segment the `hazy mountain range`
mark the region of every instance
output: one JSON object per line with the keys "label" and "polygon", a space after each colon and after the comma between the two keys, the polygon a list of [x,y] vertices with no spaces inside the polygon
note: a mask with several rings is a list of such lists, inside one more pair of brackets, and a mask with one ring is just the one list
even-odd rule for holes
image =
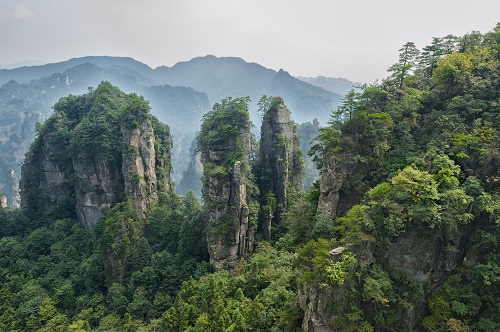
{"label": "hazy mountain range", "polygon": [[326,90],[337,94],[344,95],[351,90],[356,88],[358,86],[362,83],[355,83],[344,78],[335,78],[322,76],[312,77],[304,77],[298,76],[297,78],[301,80],[311,84],[322,88]]}
{"label": "hazy mountain range", "polygon": [[316,118],[325,125],[331,111],[337,107],[347,87],[353,83],[343,79],[311,78],[295,78],[283,70],[275,71],[254,63],[249,63],[239,58],[219,58],[211,55],[177,63],[171,67],[162,66],[154,69],[132,58],[122,57],[91,56],[71,59],[63,62],[34,66],[0,70],[0,168],[0,192],[6,192],[11,203],[15,201],[20,164],[35,135],[35,123],[41,122],[51,114],[51,106],[62,96],[85,93],[89,87],[95,87],[105,79],[126,92],[135,92],[145,97],[150,103],[154,115],[170,126],[174,137],[173,165],[174,169],[173,180],[179,182],[190,158],[189,149],[199,127],[202,115],[209,110],[214,103],[227,96],[237,97],[248,96],[252,99],[251,107],[252,121],[259,122],[256,110],[256,103],[262,95],[282,96],[291,112],[293,119],[299,123],[311,121]]}

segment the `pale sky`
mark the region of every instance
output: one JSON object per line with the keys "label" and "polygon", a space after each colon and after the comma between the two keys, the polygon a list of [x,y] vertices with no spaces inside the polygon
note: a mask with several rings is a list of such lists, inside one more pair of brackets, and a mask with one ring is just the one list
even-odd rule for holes
{"label": "pale sky", "polygon": [[448,34],[463,35],[474,30],[484,33],[492,30],[500,18],[500,0],[291,0],[10,0],[0,0],[0,65],[37,60],[45,63],[63,61],[70,58],[92,55],[128,56],[154,67],[162,65],[171,66],[180,61],[186,61],[194,57],[207,55],[240,57],[249,62],[255,62],[275,70],[282,68],[295,76],[316,76],[343,77],[354,81],[370,83],[388,76],[386,69],[398,60],[398,51],[405,42],[412,41],[420,48],[431,43],[433,37],[441,37]]}

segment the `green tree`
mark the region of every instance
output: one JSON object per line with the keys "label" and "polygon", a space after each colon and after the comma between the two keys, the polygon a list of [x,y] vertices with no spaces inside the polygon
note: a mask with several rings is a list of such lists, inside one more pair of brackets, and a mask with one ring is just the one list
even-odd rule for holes
{"label": "green tree", "polygon": [[432,77],[432,81],[436,86],[436,88],[443,92],[445,97],[448,98],[455,96],[458,94],[462,94],[470,83],[472,78],[472,73],[473,65],[471,55],[460,53],[454,53],[444,58],[439,62],[437,67],[434,71]]}
{"label": "green tree", "polygon": [[413,42],[406,42],[403,46],[399,51],[399,61],[388,69],[389,72],[392,72],[391,78],[395,83],[397,88],[402,89],[404,85],[408,80],[410,74],[412,74],[416,64],[417,58],[420,52],[416,47]]}
{"label": "green tree", "polygon": [[104,260],[105,276],[108,284],[115,282],[121,282],[130,272],[130,265],[134,251],[139,244],[142,237],[142,221],[139,219],[137,211],[128,203],[119,203],[112,208],[104,222],[104,229],[99,242],[99,249]]}
{"label": "green tree", "polygon": [[126,295],[126,288],[122,285],[118,283],[113,283],[109,288],[106,297],[106,306],[109,311],[121,317],[127,312],[127,308],[129,304],[129,301]]}

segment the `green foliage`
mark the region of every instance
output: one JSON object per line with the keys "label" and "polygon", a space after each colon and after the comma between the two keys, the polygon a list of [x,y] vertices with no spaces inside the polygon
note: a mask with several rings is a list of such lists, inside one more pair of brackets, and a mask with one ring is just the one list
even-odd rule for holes
{"label": "green foliage", "polygon": [[417,57],[420,53],[413,42],[407,42],[399,51],[401,52],[399,56],[399,62],[390,67],[388,71],[393,73],[390,78],[392,82],[396,84],[397,88],[402,89],[404,85],[411,81],[410,77],[416,64]]}
{"label": "green foliage", "polygon": [[312,238],[330,238],[330,239],[334,238],[336,234],[333,220],[328,214],[322,213],[315,216],[314,221],[314,225],[311,234]]}
{"label": "green foliage", "polygon": [[250,123],[248,109],[249,97],[235,98],[228,97],[221,100],[221,102],[214,104],[213,108],[203,116],[202,123],[198,137],[198,145],[200,150],[203,150],[210,146],[227,144],[230,141],[236,141],[236,138],[239,136],[241,128],[248,127]]}
{"label": "green foliage", "polygon": [[259,100],[257,104],[258,108],[258,113],[260,118],[262,119],[265,115],[267,111],[271,108],[272,102],[274,98],[273,96],[269,96],[263,95]]}
{"label": "green foliage", "polygon": [[[192,193],[183,198],[170,193],[162,195],[161,204],[146,222],[146,230],[143,234],[143,222],[138,219],[136,211],[127,203],[118,204],[92,229],[82,229],[75,219],[52,220],[50,224],[37,227],[29,223],[20,223],[11,229],[7,226],[23,220],[21,210],[0,210],[2,228],[5,232],[0,235],[0,330],[81,331],[95,330],[100,331],[119,330],[146,328],[150,321],[152,326],[156,326],[154,320],[170,307],[183,282],[190,277],[199,277],[208,271],[207,256],[201,205]],[[176,217],[180,221],[175,233],[170,235],[171,228],[166,227],[167,223],[177,223]],[[162,235],[169,235],[169,239],[161,239]],[[162,211],[167,214],[167,219],[162,215]]]}
{"label": "green foliage", "polygon": [[140,220],[136,210],[128,203],[120,203],[111,209],[104,223],[103,231],[99,245],[99,251],[104,260],[105,272],[106,279],[109,284],[113,282],[121,282],[129,272],[129,266],[131,262],[133,253],[139,243],[142,232],[142,221]]}
{"label": "green foliage", "polygon": [[[191,331],[292,331],[301,329],[303,313],[297,303],[297,291],[315,293],[317,302],[307,302],[305,309],[321,301],[327,323],[340,330],[383,331],[411,330],[446,331],[499,331],[499,290],[500,195],[498,188],[499,105],[500,26],[484,35],[474,32],[463,37],[436,38],[419,55],[411,42],[402,47],[399,62],[390,69],[392,75],[381,84],[367,85],[346,95],[343,105],[333,114],[329,126],[321,129],[311,152],[320,167],[341,167],[347,159],[349,168],[340,192],[345,213],[333,220],[329,214],[315,212],[322,189],[317,184],[308,195],[297,195],[282,214],[282,237],[273,245],[259,242],[256,252],[241,260],[233,270],[208,273],[206,227],[202,206],[191,192],[180,198],[172,192],[161,192],[159,205],[149,211],[147,220],[139,220],[135,211],[126,203],[118,204],[91,230],[81,228],[70,214],[56,219],[54,214],[40,218],[31,211],[0,209],[0,331],[77,331],[142,331],[146,330]],[[71,153],[100,154],[118,163],[124,148],[116,144],[122,120],[129,129],[151,119],[155,133],[158,190],[165,191],[163,180],[169,175],[171,140],[169,129],[150,116],[148,103],[136,95],[126,95],[106,82],[85,95],[64,97],[54,106],[55,114],[39,128],[37,141],[30,148],[33,154],[44,144],[40,137],[69,148]],[[248,125],[248,98],[225,98],[205,115],[199,138],[200,150],[213,145],[228,147]],[[441,255],[427,283],[415,278],[411,271],[395,268],[388,256],[396,240],[403,239],[409,230],[428,236],[441,248],[428,248],[432,256]],[[206,174],[225,180],[236,160],[246,160],[247,152],[237,143],[223,164],[205,164]],[[252,225],[258,224],[259,205],[250,201]],[[278,202],[271,193],[264,201],[264,209],[274,210]],[[258,102],[262,109],[273,108],[268,97]],[[73,205],[62,201],[58,209]],[[452,255],[457,261],[457,269],[451,263]],[[255,187],[249,196],[258,197]]]}
{"label": "green foliage", "polygon": [[463,93],[465,88],[469,83],[472,77],[472,71],[473,67],[471,55],[460,53],[455,53],[446,57],[438,63],[438,64],[432,75],[432,80],[438,89],[441,88],[448,97]]}
{"label": "green foliage", "polygon": [[[496,252],[498,228],[498,158],[499,154],[498,117],[499,77],[498,26],[494,32],[484,35],[474,32],[460,38],[452,36],[437,38],[419,54],[413,43],[408,43],[401,49],[400,62],[389,69],[392,75],[379,85],[365,86],[348,94],[332,117],[328,127],[322,129],[310,153],[315,156],[319,167],[337,182],[319,188],[319,194],[341,184],[339,205],[344,209],[335,212],[342,214],[334,220],[334,241],[357,254],[359,270],[355,278],[349,279],[351,287],[347,303],[336,296],[337,306],[333,305],[332,313],[355,319],[359,327],[364,321],[375,330],[399,330],[405,314],[427,302],[429,312],[420,325],[404,327],[409,330],[422,327],[428,330],[494,330],[499,322],[492,313],[498,302],[493,296],[498,286],[498,256]],[[443,287],[424,295],[424,289],[429,290],[426,284],[395,270],[389,257],[389,247],[393,253],[395,241],[405,242],[405,234],[409,230],[431,234],[434,243],[442,248],[428,248],[428,250],[444,250],[447,255],[464,258],[464,264],[458,267],[451,277],[461,275],[455,282],[447,281]],[[316,284],[331,287],[334,294],[345,294],[345,287],[327,280],[325,267],[329,265],[328,242],[319,239],[306,245],[299,251],[301,284],[310,287]],[[290,224],[288,239],[299,229],[296,222]],[[303,218],[305,228],[313,228],[313,218]],[[353,311],[339,313],[340,303]],[[347,323],[339,318],[332,325],[339,326]],[[337,174],[348,174],[343,183]],[[301,235],[305,239],[308,233],[302,230]]]}
{"label": "green foliage", "polygon": [[191,330],[219,331],[224,330],[236,331],[255,330],[267,330],[271,331],[294,330],[298,328],[299,311],[295,302],[295,291],[290,284],[288,279],[292,277],[291,264],[291,254],[277,251],[268,245],[262,244],[254,254],[230,275],[226,270],[207,275],[198,280],[191,280],[184,283],[173,306],[162,315],[162,328],[166,330],[182,331]]}
{"label": "green foliage", "polygon": [[290,205],[283,216],[282,224],[286,227],[287,232],[277,243],[277,245],[285,249],[292,251],[296,250],[297,246],[306,244],[311,238],[311,233],[314,228],[314,221],[316,209],[316,206],[304,200],[298,200]]}
{"label": "green foliage", "polygon": [[357,261],[353,254],[341,247],[337,248],[338,254],[331,253],[334,244],[327,240],[319,238],[317,241],[313,240],[309,241],[305,246],[298,251],[298,255],[296,263],[300,270],[302,275],[298,277],[298,282],[310,282],[313,280],[318,279],[321,285],[325,287],[332,285],[342,285],[347,278],[352,277],[358,265]]}
{"label": "green foliage", "polygon": [[337,222],[339,230],[344,242],[360,241],[355,239],[369,239],[368,234],[373,234],[380,241],[385,242],[390,241],[391,237],[400,235],[411,225],[422,225],[440,232],[441,236],[448,238],[456,238],[460,225],[467,224],[473,217],[468,208],[474,201],[473,197],[467,195],[464,189],[458,187],[459,183],[456,177],[459,171],[450,159],[438,157],[431,162],[433,166],[431,170],[434,174],[419,169],[415,166],[409,166],[399,172],[387,182],[381,183],[368,192],[362,205],[354,206],[345,217],[338,218]]}
{"label": "green foliage", "polygon": [[[70,150],[74,156],[83,159],[96,154],[102,154],[108,158],[117,162],[121,152],[121,146],[116,144],[117,138],[121,136],[120,133],[119,121],[126,103],[126,95],[108,82],[102,82],[97,89],[86,96],[82,96],[81,99],[91,100],[91,103],[87,102],[83,105],[75,105],[72,103],[63,103],[57,106],[60,111],[71,116],[70,125],[75,125],[70,142]],[[131,107],[126,109],[131,112]],[[80,109],[86,106],[86,109]],[[76,110],[72,108],[76,106]]]}
{"label": "green foliage", "polygon": [[394,296],[392,286],[392,282],[389,277],[388,273],[381,268],[377,265],[373,265],[370,269],[366,274],[367,275],[364,279],[363,292],[363,297],[365,301],[369,301],[377,304],[383,306],[388,306],[388,302],[394,301]]}

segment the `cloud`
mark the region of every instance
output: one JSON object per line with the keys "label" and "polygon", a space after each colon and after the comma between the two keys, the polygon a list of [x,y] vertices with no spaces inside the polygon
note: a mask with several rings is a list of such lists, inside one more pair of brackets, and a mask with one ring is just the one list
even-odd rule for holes
{"label": "cloud", "polygon": [[10,11],[10,16],[16,19],[24,19],[32,17],[35,15],[35,12],[27,7],[26,5],[22,3],[18,3],[13,10]]}

